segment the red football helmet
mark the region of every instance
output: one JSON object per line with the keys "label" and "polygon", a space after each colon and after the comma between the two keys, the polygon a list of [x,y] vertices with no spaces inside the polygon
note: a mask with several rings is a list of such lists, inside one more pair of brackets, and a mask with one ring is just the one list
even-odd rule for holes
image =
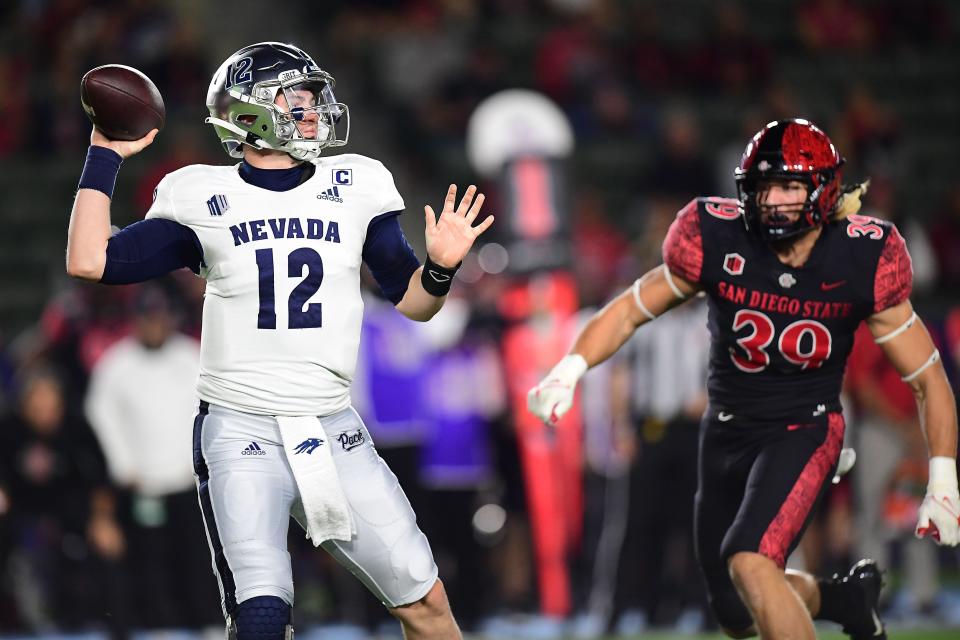
{"label": "red football helmet", "polygon": [[[834,212],[841,192],[841,167],[844,161],[827,135],[809,121],[802,119],[787,119],[769,123],[751,139],[745,150],[735,176],[742,214],[747,228],[755,230],[770,242],[798,235],[826,223]],[[808,194],[799,219],[794,223],[777,225],[763,224],[757,199],[757,187],[759,180],[778,179],[797,180],[807,184]]]}

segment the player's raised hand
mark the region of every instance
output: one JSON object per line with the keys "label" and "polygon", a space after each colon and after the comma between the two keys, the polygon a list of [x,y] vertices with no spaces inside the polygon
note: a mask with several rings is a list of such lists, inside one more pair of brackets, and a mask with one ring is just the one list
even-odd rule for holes
{"label": "player's raised hand", "polygon": [[125,159],[141,151],[152,143],[158,133],[159,129],[154,129],[149,132],[141,139],[132,141],[112,140],[108,138],[97,128],[93,126],[90,141],[91,145],[106,147],[111,149]]}
{"label": "player's raised hand", "polygon": [[583,357],[577,354],[572,354],[564,357],[547,375],[540,383],[529,391],[527,398],[528,410],[546,423],[553,425],[572,407],[576,385],[579,379],[587,370],[587,364]]}
{"label": "player's raised hand", "polygon": [[489,216],[476,226],[472,226],[480,212],[485,198],[482,193],[478,194],[475,185],[469,186],[459,204],[455,209],[457,185],[450,184],[439,219],[430,205],[425,205],[425,229],[426,251],[431,260],[441,267],[450,268],[456,267],[466,255],[477,237],[493,224],[494,216]]}
{"label": "player's raised hand", "polygon": [[930,477],[926,495],[918,511],[918,522],[915,534],[919,538],[930,536],[940,545],[955,546],[960,542],[960,493],[958,489],[955,458],[935,457],[930,460]]}

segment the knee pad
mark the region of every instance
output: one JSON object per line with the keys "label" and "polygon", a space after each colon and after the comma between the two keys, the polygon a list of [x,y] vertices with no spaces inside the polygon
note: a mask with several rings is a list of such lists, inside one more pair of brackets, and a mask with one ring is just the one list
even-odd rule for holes
{"label": "knee pad", "polygon": [[227,640],[293,640],[293,628],[291,622],[291,606],[281,598],[274,596],[258,596],[240,603],[235,610],[235,615],[228,619]]}

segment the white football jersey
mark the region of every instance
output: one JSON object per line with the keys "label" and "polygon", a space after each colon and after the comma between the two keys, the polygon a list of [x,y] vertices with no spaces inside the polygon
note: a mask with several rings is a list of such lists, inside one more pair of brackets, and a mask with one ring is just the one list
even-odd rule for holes
{"label": "white football jersey", "polygon": [[314,160],[316,171],[310,179],[289,191],[275,192],[246,183],[235,166],[191,165],[169,174],[160,182],[147,218],[167,218],[193,229],[204,250],[201,274],[207,281],[203,314],[198,394],[202,400],[244,412],[271,415],[328,415],[350,406],[349,389],[356,366],[363,308],[360,292],[361,255],[369,223],[380,214],[405,208],[389,171],[378,161],[353,153]]}

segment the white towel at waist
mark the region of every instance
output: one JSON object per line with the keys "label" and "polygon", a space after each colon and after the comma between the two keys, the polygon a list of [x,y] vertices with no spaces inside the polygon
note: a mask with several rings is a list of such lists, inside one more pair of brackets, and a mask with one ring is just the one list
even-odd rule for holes
{"label": "white towel at waist", "polygon": [[319,418],[311,416],[294,417],[276,416],[285,452],[299,490],[306,518],[307,533],[316,547],[324,541],[331,539],[349,541],[356,532],[355,524],[338,476],[330,448],[330,442]]}

